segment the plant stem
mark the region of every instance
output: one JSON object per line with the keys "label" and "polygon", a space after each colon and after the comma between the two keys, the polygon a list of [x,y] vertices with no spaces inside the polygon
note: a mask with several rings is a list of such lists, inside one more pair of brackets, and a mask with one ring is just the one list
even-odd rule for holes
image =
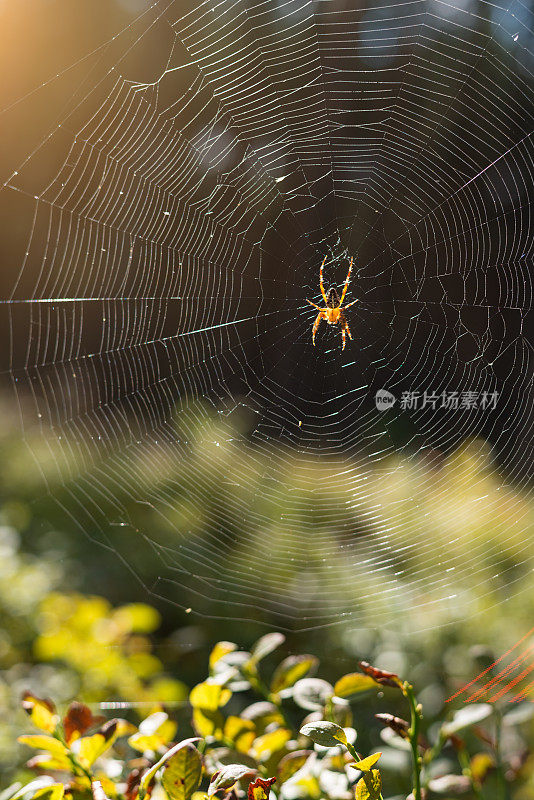
{"label": "plant stem", "polygon": [[296,729],[289,719],[280,699],[275,693],[271,693],[267,685],[264,683],[256,669],[253,671],[249,669],[243,672],[244,676],[255,690],[268,701],[272,703],[276,706],[282,717],[286,728],[295,733],[296,733]]}
{"label": "plant stem", "polygon": [[[345,746],[349,752],[357,762],[362,761],[362,757],[356,750],[353,745],[348,742],[345,745]],[[364,774],[364,782],[366,782],[365,775],[369,776],[371,774],[368,772]],[[379,796],[379,800],[384,800],[382,795],[380,792]]]}
{"label": "plant stem", "polygon": [[345,746],[349,752],[357,762],[362,760],[362,756],[359,754],[351,743],[347,742]]}
{"label": "plant stem", "polygon": [[510,800],[510,795],[509,786],[505,774],[501,751],[500,742],[501,738],[502,718],[501,713],[499,708],[495,707],[495,726],[496,730],[495,735],[495,755],[498,773],[501,779],[502,787],[502,796],[503,800]]}
{"label": "plant stem", "polygon": [[464,775],[469,778],[473,793],[478,800],[483,800],[483,795],[479,783],[474,778],[472,773],[468,754],[463,746],[458,753],[458,758]]}
{"label": "plant stem", "polygon": [[59,725],[58,724],[52,736],[59,741],[60,741],[67,750],[67,757],[72,765],[74,774],[85,776],[89,781],[91,787],[92,786],[93,778],[91,771],[84,766],[78,759],[69,746],[63,734]]}
{"label": "plant stem", "polygon": [[422,800],[421,785],[421,758],[419,754],[418,744],[419,736],[419,729],[421,717],[421,711],[414,694],[413,687],[406,681],[401,688],[410,705],[411,721],[410,729],[408,733],[412,752],[413,768],[413,792],[414,800]]}

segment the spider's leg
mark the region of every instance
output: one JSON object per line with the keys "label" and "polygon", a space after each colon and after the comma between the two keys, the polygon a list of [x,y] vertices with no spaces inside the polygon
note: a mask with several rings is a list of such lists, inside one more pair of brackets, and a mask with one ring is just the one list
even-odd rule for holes
{"label": "spider's leg", "polygon": [[345,322],[344,331],[345,329],[348,334],[349,337],[352,341],[352,337],[349,326],[347,322]]}
{"label": "spider's leg", "polygon": [[342,350],[346,349],[345,348],[346,343],[346,339],[345,328],[343,328],[342,331]]}
{"label": "spider's leg", "polygon": [[359,301],[359,298],[352,301],[343,307],[344,309],[348,308]]}
{"label": "spider's leg", "polygon": [[351,256],[349,268],[345,283],[343,289],[340,301],[340,305],[344,304],[343,303],[344,298],[347,291],[350,279],[352,268],[353,263],[353,259]]}
{"label": "spider's leg", "polygon": [[322,311],[322,310],[319,306],[315,304],[311,301],[307,299],[307,302],[311,305],[317,309]]}
{"label": "spider's leg", "polygon": [[323,271],[325,263],[327,259],[326,255],[321,265],[320,272],[320,289],[325,302],[328,306],[327,298],[324,287],[323,282]]}
{"label": "spider's leg", "polygon": [[324,313],[325,312],[321,311],[320,312],[317,316],[312,330],[312,340],[314,346],[315,344],[315,338],[317,330],[319,326],[320,322],[324,317]]}

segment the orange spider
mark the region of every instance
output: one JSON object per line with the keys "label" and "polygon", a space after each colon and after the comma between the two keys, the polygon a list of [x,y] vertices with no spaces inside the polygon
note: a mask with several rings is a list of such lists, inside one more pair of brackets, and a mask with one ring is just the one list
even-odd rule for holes
{"label": "orange spider", "polygon": [[348,272],[340,299],[335,288],[331,287],[327,295],[325,292],[323,281],[323,270],[327,257],[325,256],[320,269],[320,276],[319,280],[321,293],[327,307],[323,309],[309,300],[306,301],[319,310],[312,331],[312,341],[315,346],[315,336],[321,320],[323,319],[330,325],[341,325],[342,329],[342,351],[345,347],[346,343],[346,333],[352,338],[348,324],[342,311],[359,301],[357,299],[343,307],[343,303],[348,287],[352,269],[353,259],[351,258]]}

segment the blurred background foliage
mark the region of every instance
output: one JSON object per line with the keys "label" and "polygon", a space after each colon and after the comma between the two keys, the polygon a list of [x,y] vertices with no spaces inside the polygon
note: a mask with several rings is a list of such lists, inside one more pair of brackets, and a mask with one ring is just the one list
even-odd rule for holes
{"label": "blurred background foliage", "polygon": [[[490,453],[480,442],[469,443],[440,461],[440,491],[432,492],[434,464],[417,458],[395,464],[394,482],[370,471],[367,477],[368,505],[406,502],[406,519],[398,525],[399,546],[410,527],[429,530],[435,544],[429,552],[422,539],[405,541],[403,570],[418,570],[432,560],[438,577],[443,549],[455,548],[459,594],[469,594],[472,613],[464,617],[464,605],[436,603],[441,586],[421,588],[419,596],[407,581],[404,600],[389,609],[389,624],[378,624],[365,598],[381,588],[381,577],[373,588],[358,572],[358,537],[344,543],[333,519],[320,512],[321,498],[308,508],[300,506],[294,528],[296,546],[312,524],[321,530],[322,549],[331,536],[333,559],[327,564],[320,549],[313,560],[314,539],[310,539],[306,564],[314,563],[313,575],[301,575],[302,563],[283,537],[284,528],[276,509],[269,510],[265,483],[274,469],[280,475],[284,462],[258,465],[258,454],[242,436],[237,462],[235,446],[226,445],[217,415],[190,433],[190,459],[183,459],[183,475],[169,483],[168,466],[160,460],[158,470],[150,459],[134,468],[149,474],[155,489],[174,486],[177,522],[210,547],[205,521],[219,507],[231,508],[235,491],[255,495],[272,524],[269,536],[279,559],[285,558],[285,595],[272,608],[267,600],[255,623],[252,609],[246,622],[234,616],[211,618],[199,595],[179,587],[177,604],[168,602],[149,590],[162,572],[161,556],[155,551],[151,562],[145,554],[141,581],[131,572],[128,562],[98,544],[99,535],[75,536],[50,498],[60,496],[70,482],[78,481],[77,464],[61,462],[61,451],[42,439],[37,427],[20,438],[10,405],[2,408],[1,446],[0,611],[0,756],[4,784],[19,772],[22,756],[14,737],[26,723],[17,707],[23,689],[51,696],[60,704],[75,698],[107,708],[123,700],[135,720],[158,702],[180,709],[189,688],[199,682],[215,640],[230,639],[246,649],[267,627],[286,630],[285,653],[310,652],[322,658],[322,675],[330,681],[353,669],[360,658],[403,675],[409,675],[424,705],[427,725],[447,713],[446,698],[481,671],[529,630],[534,616],[533,570],[534,542],[523,537],[534,510],[523,491],[503,482],[492,464]],[[137,524],[159,540],[177,535],[155,504],[132,505],[130,535]],[[220,570],[245,558],[259,540],[235,518],[226,561],[218,564]],[[340,614],[339,624],[319,627],[312,615],[327,602],[358,613],[358,626]],[[291,630],[291,616],[281,617],[283,607],[312,617],[310,630]],[[289,498],[301,472],[294,466],[283,475]],[[333,570],[340,593],[322,596],[323,578],[331,588]],[[359,727],[377,711],[360,702]],[[198,498],[180,490],[180,484],[202,486]],[[265,595],[275,592],[266,567]],[[307,471],[333,469],[317,463],[304,465]],[[99,496],[103,518],[115,518]],[[251,480],[244,485],[234,478],[245,471]],[[133,564],[138,538],[130,538]],[[391,576],[400,571],[399,563],[391,565]],[[324,508],[336,508],[332,496]],[[337,480],[332,491],[343,491]],[[217,480],[222,473],[229,483]]]}

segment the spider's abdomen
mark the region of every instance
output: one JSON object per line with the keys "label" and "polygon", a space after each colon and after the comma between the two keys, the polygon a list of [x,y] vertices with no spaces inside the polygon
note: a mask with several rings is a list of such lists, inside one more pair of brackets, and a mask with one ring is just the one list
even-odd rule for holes
{"label": "spider's abdomen", "polygon": [[329,325],[334,325],[339,323],[341,313],[338,307],[333,308],[327,308],[326,315],[326,320]]}
{"label": "spider's abdomen", "polygon": [[339,296],[335,288],[331,288],[328,293],[327,298],[327,308],[334,308],[339,307],[340,303]]}

